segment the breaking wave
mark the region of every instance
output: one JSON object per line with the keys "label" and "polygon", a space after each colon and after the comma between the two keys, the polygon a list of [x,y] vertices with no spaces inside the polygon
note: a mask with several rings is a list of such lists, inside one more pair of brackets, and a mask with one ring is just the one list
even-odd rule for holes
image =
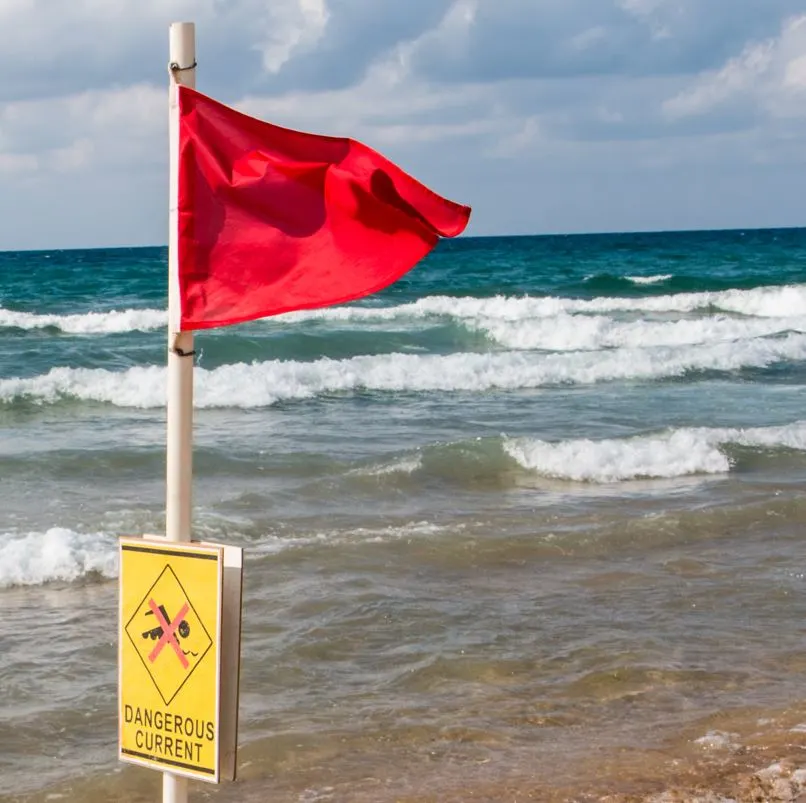
{"label": "breaking wave", "polygon": [[627,276],[624,278],[633,283],[639,285],[648,285],[666,282],[674,277],[672,274],[660,274],[662,275],[648,276]]}
{"label": "breaking wave", "polygon": [[410,317],[447,316],[459,319],[480,317],[511,321],[531,318],[553,316],[563,313],[663,312],[688,313],[697,311],[720,312],[761,317],[788,317],[806,314],[806,284],[762,287],[748,290],[742,289],[693,293],[683,293],[646,297],[599,297],[591,299],[582,299],[562,297],[498,296],[486,298],[439,296],[429,296],[412,303],[390,307],[339,307],[291,313],[281,316],[287,320],[323,319],[344,321],[385,320]]}
{"label": "breaking wave", "polygon": [[548,477],[585,482],[606,483],[645,478],[671,478],[697,474],[721,474],[732,470],[732,460],[725,447],[733,446],[768,448],[786,448],[806,452],[806,421],[788,425],[763,428],[680,428],[661,433],[625,439],[607,439],[603,440],[575,439],[554,443],[528,438],[507,439],[504,444],[504,451],[523,468]]}
{"label": "breaking wave", "polygon": [[27,330],[54,328],[69,334],[107,334],[157,330],[167,325],[167,312],[154,309],[127,309],[127,310],[64,315],[50,314],[40,314],[8,310],[0,307],[0,328],[13,328]]}
{"label": "breaking wave", "polygon": [[93,575],[109,578],[117,576],[118,570],[117,538],[105,533],[79,533],[65,528],[55,527],[44,532],[14,533],[0,534],[0,589],[15,586],[36,585],[55,581],[72,582]]}
{"label": "breaking wave", "polygon": [[[389,354],[308,361],[274,361],[228,364],[210,370],[196,369],[195,403],[198,408],[236,407],[253,408],[268,406],[280,401],[311,398],[334,392],[394,392],[518,390],[563,385],[586,385],[616,380],[659,380],[701,371],[733,371],[745,368],[761,368],[785,361],[806,359],[806,335],[792,333],[781,337],[734,342],[730,341],[679,347],[621,348],[602,351],[543,354],[530,352],[460,353],[445,355]],[[37,404],[49,404],[72,400],[107,403],[122,407],[151,408],[165,406],[166,370],[161,366],[138,366],[118,373],[104,369],[58,367],[41,376],[0,379],[0,404],[24,401]]]}
{"label": "breaking wave", "polygon": [[[626,297],[612,296],[583,299],[562,297],[496,296],[487,298],[430,296],[411,303],[385,307],[352,305],[289,313],[267,320],[283,324],[313,320],[364,323],[375,322],[400,323],[433,317],[453,319],[459,321],[493,321],[514,322],[567,315],[641,312],[666,313],[722,312],[736,315],[769,318],[791,318],[806,314],[806,285],[787,285],[705,292],[668,294],[649,297]],[[19,312],[0,307],[0,328],[17,328],[27,330],[51,327],[70,334],[102,334],[157,330],[166,326],[167,312],[157,309],[138,309],[65,315]],[[664,275],[651,277],[628,277],[632,283],[653,283],[665,281],[668,277]]]}
{"label": "breaking wave", "polygon": [[473,322],[472,327],[482,332],[494,342],[511,349],[540,349],[557,351],[590,350],[637,346],[676,346],[737,340],[774,335],[784,332],[806,332],[806,316],[782,318],[739,318],[722,315],[672,321],[617,321],[607,316],[561,313],[555,316],[527,321],[509,321],[498,319],[479,319]]}

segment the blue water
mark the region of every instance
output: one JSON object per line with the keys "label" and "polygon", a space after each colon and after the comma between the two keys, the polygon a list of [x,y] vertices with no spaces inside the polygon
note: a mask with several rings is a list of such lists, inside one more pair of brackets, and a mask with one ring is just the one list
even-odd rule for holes
{"label": "blue water", "polygon": [[[627,716],[601,688],[603,666],[620,667],[644,691],[646,723],[674,720],[678,729],[737,703],[776,708],[796,686],[797,672],[780,659],[778,674],[757,674],[761,655],[795,652],[804,607],[798,561],[806,468],[806,229],[462,239],[446,242],[399,282],[376,296],[342,307],[287,315],[196,335],[195,533],[246,547],[250,628],[244,638],[245,744],[253,753],[255,783],[271,774],[295,801],[304,785],[324,784],[311,762],[285,774],[278,755],[297,737],[319,749],[349,732],[356,678],[363,678],[361,735],[382,727],[400,735],[400,766],[413,761],[453,715],[474,719],[442,682],[503,710],[535,695],[552,697],[559,720],[579,709],[593,725],[607,712],[611,747],[618,743]],[[114,642],[76,623],[76,606],[110,603],[115,591],[117,535],[162,531],[164,501],[166,252],[165,248],[0,253],[0,599],[17,617],[48,599],[54,616],[16,632],[0,658],[0,687],[25,667],[33,682],[0,700],[0,719],[27,731],[27,747],[0,735],[0,769],[13,793],[34,794],[52,785],[63,795],[73,769],[44,762],[29,745],[45,744],[57,723],[72,722],[59,747],[91,779],[81,795],[103,799],[118,782],[106,737],[114,736]],[[504,746],[502,725],[490,713],[478,727],[491,736],[490,756],[515,769],[533,737],[525,726]],[[63,653],[56,695],[47,693],[53,667],[44,647],[59,629],[73,628],[75,650]],[[504,662],[520,680],[504,703],[492,694]],[[629,630],[613,623],[632,617],[626,601],[657,614]],[[345,799],[360,799],[347,767],[334,759]],[[100,671],[89,686],[81,660],[94,649]],[[79,699],[91,695],[100,721],[87,726]],[[395,672],[400,662],[422,679],[413,689]],[[315,714],[325,697],[334,717],[324,726]],[[686,584],[698,609],[680,605],[679,584]],[[701,690],[686,680],[688,670],[705,672]],[[547,595],[540,604],[522,590],[535,584]],[[412,709],[411,694],[423,695],[430,713]],[[304,691],[294,681],[294,667],[312,682]],[[641,671],[659,672],[657,695]],[[752,650],[743,653],[735,642],[737,627]]]}

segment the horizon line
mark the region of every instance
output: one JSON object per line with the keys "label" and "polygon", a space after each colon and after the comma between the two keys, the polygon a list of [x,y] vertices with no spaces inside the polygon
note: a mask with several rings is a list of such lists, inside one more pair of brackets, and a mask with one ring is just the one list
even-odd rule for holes
{"label": "horizon line", "polygon": [[[455,238],[443,238],[455,242],[480,239],[574,237],[619,236],[675,234],[780,231],[791,231],[806,228],[806,223],[802,225],[762,226],[735,226],[711,228],[612,230],[526,233],[514,233],[461,235]],[[40,253],[73,251],[156,249],[167,249],[167,243],[160,244],[76,246],[41,248],[0,248],[0,254],[15,253]]]}

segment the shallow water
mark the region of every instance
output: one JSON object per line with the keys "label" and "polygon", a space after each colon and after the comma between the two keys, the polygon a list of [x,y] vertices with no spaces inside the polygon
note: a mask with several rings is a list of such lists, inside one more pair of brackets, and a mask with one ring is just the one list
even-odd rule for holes
{"label": "shallow water", "polygon": [[[337,796],[306,799],[361,799],[368,775],[392,778],[393,785],[374,799],[397,799],[405,782],[406,794],[428,796],[440,782],[447,791],[466,781],[465,766],[480,784],[512,775],[570,784],[598,752],[662,749],[670,741],[701,738],[731,717],[752,709],[754,721],[777,718],[784,705],[799,698],[803,670],[802,631],[782,625],[805,614],[800,535],[805,508],[796,491],[782,492],[765,509],[748,504],[741,524],[729,510],[644,516],[633,523],[607,524],[559,551],[551,540],[500,534],[505,521],[492,519],[486,532],[413,532],[405,537],[252,554],[248,564],[241,710],[242,772],[247,784],[283,790],[280,800],[302,800],[305,790],[339,789]],[[115,634],[96,625],[117,602],[114,583],[87,582],[68,586],[5,591],[3,600],[11,643],[0,660],[2,677],[18,679],[8,687],[2,772],[9,791],[32,794],[43,787],[67,797],[81,775],[81,797],[102,800],[112,787],[133,794],[145,771],[118,772],[115,762]]]}

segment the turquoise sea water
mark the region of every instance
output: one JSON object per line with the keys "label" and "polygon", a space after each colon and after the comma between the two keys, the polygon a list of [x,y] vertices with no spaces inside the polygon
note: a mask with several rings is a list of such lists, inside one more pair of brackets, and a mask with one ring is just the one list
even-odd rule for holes
{"label": "turquoise sea water", "polygon": [[[391,289],[355,304],[210,331],[196,336],[195,529],[198,536],[245,546],[247,579],[241,735],[247,784],[272,784],[278,800],[393,800],[401,788],[414,796],[439,784],[486,783],[501,767],[521,780],[538,771],[545,784],[569,782],[559,759],[596,744],[606,751],[671,738],[695,751],[716,720],[744,711],[773,722],[799,689],[805,605],[801,539],[806,473],[806,229],[787,230],[461,239],[445,243]],[[115,759],[115,632],[92,623],[115,603],[116,536],[163,529],[166,250],[136,249],[0,253],[0,608],[6,611],[0,666],[0,799],[124,797],[138,788],[143,770],[118,771]],[[361,779],[391,762],[388,790],[364,789]]]}

